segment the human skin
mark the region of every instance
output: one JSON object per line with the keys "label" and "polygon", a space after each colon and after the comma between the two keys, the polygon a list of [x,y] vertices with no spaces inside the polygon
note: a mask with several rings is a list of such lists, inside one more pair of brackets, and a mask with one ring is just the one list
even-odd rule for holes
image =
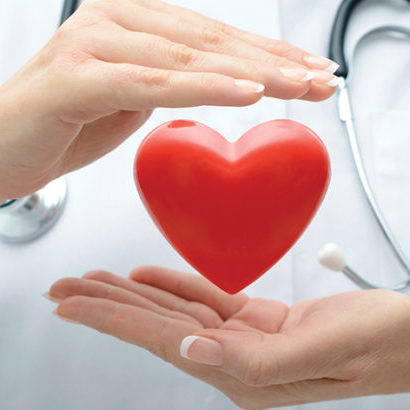
{"label": "human skin", "polygon": [[155,0],[86,0],[72,17],[66,21],[51,40],[16,74],[0,87],[0,204],[6,200],[29,195],[55,178],[89,164],[112,150],[142,125],[156,107],[187,107],[203,105],[242,106],[253,104],[264,96],[286,99],[297,98],[313,101],[326,99],[334,93],[337,78],[327,71],[334,71],[335,67],[329,59],[312,55],[285,42],[266,38],[243,31],[184,9]]}
{"label": "human skin", "polygon": [[298,303],[291,307],[277,301],[261,299],[251,299],[244,294],[228,295],[201,277],[157,267],[141,267],[131,272],[130,278],[123,278],[104,271],[93,271],[80,278],[65,278],[55,283],[46,296],[59,304],[55,312],[62,319],[85,325],[146,349],[191,375],[216,387],[240,407],[246,409],[260,409],[370,395],[410,392],[410,299],[402,294],[383,290],[359,291]]}

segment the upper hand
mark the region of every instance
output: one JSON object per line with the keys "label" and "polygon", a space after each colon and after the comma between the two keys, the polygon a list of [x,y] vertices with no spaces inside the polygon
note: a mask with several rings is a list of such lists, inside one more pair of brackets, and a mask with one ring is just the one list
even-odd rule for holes
{"label": "upper hand", "polygon": [[406,296],[388,291],[360,291],[299,303],[290,308],[279,302],[260,299],[250,299],[244,294],[228,295],[201,277],[160,268],[147,267],[134,270],[128,280],[103,271],[90,272],[82,279],[63,279],[53,285],[48,294],[59,304],[56,312],[60,317],[78,322],[145,348],[188,373],[218,388],[240,406],[247,409],[258,409],[367,395],[410,392],[410,301]]}
{"label": "upper hand", "polygon": [[[332,95],[336,87],[325,84],[336,77],[324,71],[332,64],[330,60],[312,55],[285,42],[268,39],[228,26],[195,13],[155,0],[86,0],[43,49],[13,77],[0,88],[1,109],[0,114],[0,200],[15,198],[30,194],[54,178],[90,163],[113,149],[143,124],[155,107],[182,107],[202,105],[218,105],[241,106],[254,103],[262,97],[264,91],[257,84],[265,85],[265,95],[284,99],[297,98],[319,101]],[[309,71],[314,71],[316,76],[314,81],[304,81]],[[236,83],[235,79],[253,81]]]}

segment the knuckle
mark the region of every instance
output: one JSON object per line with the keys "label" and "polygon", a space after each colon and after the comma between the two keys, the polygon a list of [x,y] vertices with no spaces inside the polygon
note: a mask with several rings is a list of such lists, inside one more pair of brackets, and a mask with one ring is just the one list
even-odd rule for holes
{"label": "knuckle", "polygon": [[61,26],[58,31],[63,35],[70,36],[86,29],[99,25],[103,24],[105,21],[97,14],[93,12],[85,11],[76,13]]}
{"label": "knuckle", "polygon": [[179,65],[186,66],[190,64],[195,60],[196,54],[195,50],[183,44],[179,44],[171,43],[168,47],[168,54],[170,58],[173,63]]}
{"label": "knuckle", "polygon": [[167,75],[165,71],[161,70],[142,67],[136,70],[134,66],[127,66],[122,69],[111,72],[106,72],[104,75],[104,81],[106,81],[109,88],[114,93],[120,97],[125,94],[128,94],[131,86],[137,84],[142,84],[150,88],[159,87],[164,86],[167,80]]}
{"label": "knuckle", "polygon": [[220,88],[223,83],[221,75],[217,74],[209,73],[199,73],[196,83],[199,91],[198,100],[199,104],[208,104],[211,98],[213,100],[216,96],[220,95]]}
{"label": "knuckle", "polygon": [[222,34],[224,34],[230,36],[234,34],[234,28],[224,23],[217,20],[214,20],[212,23],[212,28],[216,31]]}
{"label": "knuckle", "polygon": [[158,69],[140,68],[135,74],[131,72],[129,75],[126,75],[126,81],[135,81],[143,83],[149,86],[163,86],[168,80],[168,75],[166,71]]}
{"label": "knuckle", "polygon": [[202,42],[206,44],[207,45],[218,46],[222,41],[222,35],[221,31],[216,28],[212,26],[203,26],[201,30],[201,36]]}
{"label": "knuckle", "polygon": [[217,86],[217,79],[215,75],[208,73],[200,73],[198,79],[198,83],[201,89],[210,90],[214,90]]}
{"label": "knuckle", "polygon": [[82,10],[92,11],[93,12],[102,15],[107,15],[107,16],[111,14],[113,9],[118,7],[118,1],[116,0],[83,0],[81,4]]}
{"label": "knuckle", "polygon": [[104,299],[113,300],[115,301],[116,292],[117,288],[113,286],[109,285],[104,288],[104,291],[102,297]]}
{"label": "knuckle", "polygon": [[280,56],[275,56],[274,61],[275,59],[275,65],[278,67],[289,67],[290,63],[288,59],[286,57]]}
{"label": "knuckle", "polygon": [[92,57],[90,50],[94,44],[102,42],[104,38],[101,34],[112,28],[112,24],[106,20],[98,20],[98,18],[88,13],[80,13],[78,16],[74,16],[63,24],[39,54],[39,59],[44,63],[48,64],[55,63],[58,72],[67,68],[67,63],[76,65]]}

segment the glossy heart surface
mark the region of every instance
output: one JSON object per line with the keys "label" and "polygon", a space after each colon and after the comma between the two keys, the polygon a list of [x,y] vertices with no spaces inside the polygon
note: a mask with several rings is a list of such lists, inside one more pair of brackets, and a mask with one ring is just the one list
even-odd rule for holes
{"label": "glossy heart surface", "polygon": [[324,197],[330,177],[329,157],[323,143],[315,133],[304,125],[288,120],[277,120],[266,122],[251,129],[233,144],[212,129],[195,121],[177,120],[160,125],[144,139],[137,153],[134,169],[137,188],[144,204],[155,223],[169,242],[189,264],[209,280],[228,293],[234,294],[253,282],[273,266],[293,245],[308,226]]}

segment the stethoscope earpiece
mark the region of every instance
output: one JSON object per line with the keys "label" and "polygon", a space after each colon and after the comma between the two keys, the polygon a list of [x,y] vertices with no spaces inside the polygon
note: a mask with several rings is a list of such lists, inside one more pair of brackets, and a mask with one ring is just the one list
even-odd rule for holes
{"label": "stethoscope earpiece", "polygon": [[[381,287],[369,282],[359,275],[351,268],[347,264],[344,254],[340,246],[335,243],[328,243],[322,247],[318,254],[318,260],[321,265],[330,270],[337,272],[341,272],[357,285],[364,289],[386,289],[386,287]],[[389,288],[388,289],[396,291],[402,291],[410,287],[410,279]]]}
{"label": "stethoscope earpiece", "polygon": [[346,265],[346,261],[341,248],[337,244],[333,243],[328,243],[319,251],[318,256],[318,260],[321,265],[331,270],[338,272],[342,272]]}

